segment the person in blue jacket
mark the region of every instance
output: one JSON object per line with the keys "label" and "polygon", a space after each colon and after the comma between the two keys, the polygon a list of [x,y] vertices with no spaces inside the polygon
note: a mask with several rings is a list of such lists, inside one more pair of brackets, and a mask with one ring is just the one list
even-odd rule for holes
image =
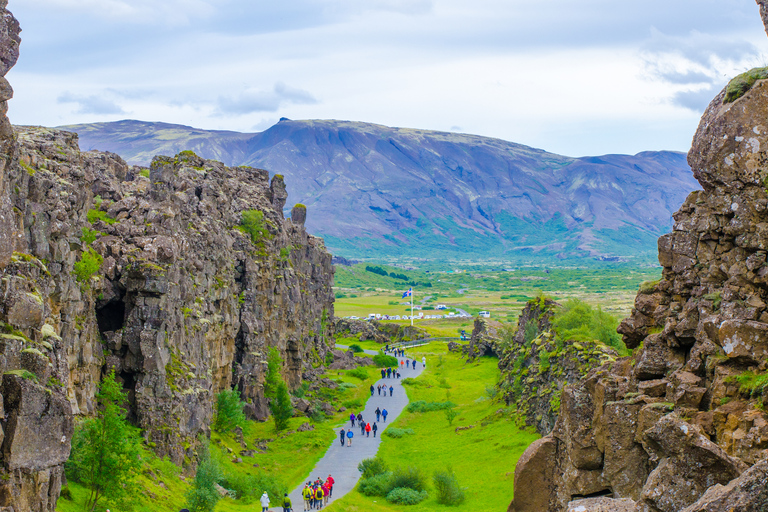
{"label": "person in blue jacket", "polygon": [[348,430],[346,434],[347,438],[347,445],[351,447],[352,437],[353,439],[354,434],[352,430]]}

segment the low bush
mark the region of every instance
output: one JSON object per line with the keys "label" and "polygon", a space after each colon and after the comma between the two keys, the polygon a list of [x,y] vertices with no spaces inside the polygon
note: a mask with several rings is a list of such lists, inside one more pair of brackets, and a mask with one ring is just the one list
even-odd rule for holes
{"label": "low bush", "polygon": [[422,387],[429,387],[429,384],[427,380],[423,379],[408,378],[404,378],[400,383],[405,386]]}
{"label": "low bush", "polygon": [[410,428],[405,429],[393,427],[389,427],[384,431],[383,435],[387,435],[388,437],[395,438],[401,438],[405,435],[410,435],[414,434],[414,430]]}
{"label": "low bush", "polygon": [[437,502],[444,505],[455,506],[464,502],[465,498],[464,490],[460,486],[453,471],[450,467],[443,471],[436,471],[433,476],[433,482],[435,489]]}
{"label": "low bush", "polygon": [[387,502],[403,505],[414,505],[419,503],[428,497],[428,493],[425,491],[418,491],[408,488],[395,488],[386,495]]}
{"label": "low bush", "polygon": [[628,355],[629,352],[617,332],[618,321],[611,315],[602,311],[600,307],[595,310],[588,304],[579,300],[569,300],[559,309],[555,313],[552,323],[558,336],[561,340],[584,341],[591,341],[596,340],[615,349],[621,356]]}
{"label": "low bush", "polygon": [[388,468],[385,462],[381,459],[377,457],[363,459],[358,465],[358,470],[362,475],[363,480],[388,472]]}
{"label": "low bush", "polygon": [[271,239],[272,235],[267,228],[263,212],[258,210],[244,210],[241,215],[241,223],[238,227],[241,231],[249,235],[253,243],[259,245],[263,245],[264,239]]}
{"label": "low bush", "polygon": [[365,496],[386,496],[393,487],[390,485],[391,473],[383,473],[372,477],[361,480],[358,485],[358,491]]}
{"label": "low bush", "polygon": [[234,491],[236,498],[244,503],[251,503],[257,501],[263,492],[266,491],[273,502],[278,501],[283,495],[289,491],[285,484],[272,476],[265,473],[260,472],[254,475],[233,472],[226,474],[220,483],[222,487]]}
{"label": "low bush", "polygon": [[399,488],[407,488],[419,491],[425,490],[427,486],[427,478],[419,468],[412,466],[405,468],[397,468],[392,474],[391,481],[392,489]]}
{"label": "low bush", "polygon": [[754,68],[733,78],[726,87],[726,94],[724,99],[724,103],[729,103],[734,101],[744,95],[753,85],[758,80],[768,78],[768,68]]}
{"label": "low bush", "polygon": [[395,368],[398,367],[398,361],[395,357],[379,353],[373,357],[374,364],[379,367],[391,367]]}
{"label": "low bush", "polygon": [[103,257],[90,248],[88,250],[83,252],[80,260],[74,264],[74,272],[78,281],[83,284],[87,284],[92,276],[96,274],[99,270],[103,261]]}
{"label": "low bush", "polygon": [[364,404],[364,401],[360,399],[353,399],[355,400],[344,401],[342,404],[345,408],[350,409],[362,409]]}
{"label": "low bush", "polygon": [[410,403],[407,407],[407,411],[413,413],[420,413],[429,412],[447,409],[451,409],[457,405],[452,402],[448,401],[444,402],[428,402],[421,400],[423,401],[417,401]]}
{"label": "low bush", "polygon": [[353,353],[362,353],[365,351],[364,350],[360,345],[356,344],[351,344],[349,347],[350,351],[351,349]]}
{"label": "low bush", "polygon": [[358,368],[351,370],[346,374],[352,377],[356,378],[360,380],[367,380],[369,377],[369,373],[362,368]]}

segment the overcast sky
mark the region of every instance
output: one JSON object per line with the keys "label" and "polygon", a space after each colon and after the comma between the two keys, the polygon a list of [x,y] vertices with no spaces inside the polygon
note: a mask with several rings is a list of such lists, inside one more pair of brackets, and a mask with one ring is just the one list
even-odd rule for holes
{"label": "overcast sky", "polygon": [[464,132],[500,138],[571,156],[667,149],[686,151],[705,106],[732,76],[756,66],[768,66],[768,42],[754,0],[470,0],[10,0],[9,7],[23,26],[20,61],[7,77],[16,91],[8,112],[13,124],[57,125],[126,119],[171,122],[209,129],[262,131],[281,118],[355,120],[394,126]]}

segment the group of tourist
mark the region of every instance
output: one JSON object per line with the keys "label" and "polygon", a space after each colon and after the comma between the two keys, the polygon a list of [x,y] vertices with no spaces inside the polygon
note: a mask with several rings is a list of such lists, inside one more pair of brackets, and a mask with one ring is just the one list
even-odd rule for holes
{"label": "group of tourist", "polygon": [[304,503],[304,511],[314,510],[318,510],[327,504],[328,500],[332,495],[333,486],[336,480],[329,474],[327,479],[323,482],[319,476],[314,482],[307,482],[302,491],[302,495]]}

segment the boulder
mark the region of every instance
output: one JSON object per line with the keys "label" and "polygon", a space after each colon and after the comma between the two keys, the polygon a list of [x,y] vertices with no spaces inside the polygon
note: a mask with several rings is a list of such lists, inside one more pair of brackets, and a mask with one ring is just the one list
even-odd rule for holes
{"label": "boulder", "polygon": [[684,509],[683,512],[763,512],[768,510],[768,465],[768,461],[764,460],[757,463],[742,474],[725,485],[717,484],[708,489],[698,501]]}
{"label": "boulder", "polygon": [[507,512],[538,512],[550,510],[550,496],[554,496],[554,462],[556,456],[558,441],[551,435],[540,439],[531,444],[518,461],[515,469],[514,484],[514,497]]}
{"label": "boulder", "polygon": [[638,501],[638,512],[677,512],[690,505],[700,498],[708,488],[716,484],[725,484],[737,477],[748,467],[745,463],[730,456],[714,443],[701,434],[694,426],[682,420],[673,413],[663,417],[651,428],[646,431],[644,437],[646,450],[657,463],[656,468],[649,475]]}

